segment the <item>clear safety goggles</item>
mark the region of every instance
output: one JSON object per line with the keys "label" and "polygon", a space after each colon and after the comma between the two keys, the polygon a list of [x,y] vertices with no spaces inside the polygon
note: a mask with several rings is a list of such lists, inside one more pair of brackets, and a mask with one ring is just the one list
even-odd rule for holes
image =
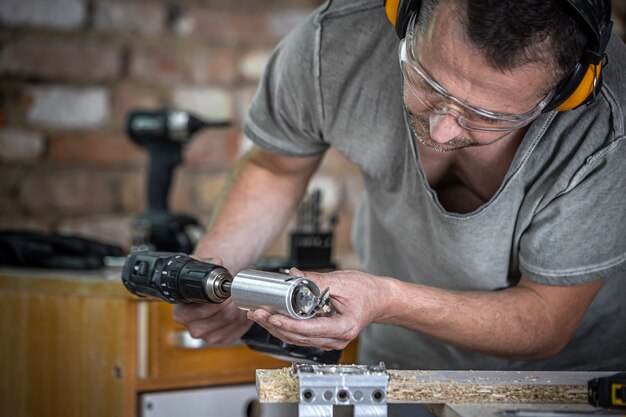
{"label": "clear safety goggles", "polygon": [[415,34],[415,17],[409,23],[406,37],[401,40],[399,47],[399,58],[404,80],[413,94],[428,111],[441,115],[451,115],[455,117],[459,125],[468,130],[501,132],[514,130],[529,124],[538,117],[549,102],[553,94],[553,90],[549,93],[531,110],[523,114],[511,114],[494,112],[478,108],[464,102],[450,94],[421,67],[414,51],[416,45]]}

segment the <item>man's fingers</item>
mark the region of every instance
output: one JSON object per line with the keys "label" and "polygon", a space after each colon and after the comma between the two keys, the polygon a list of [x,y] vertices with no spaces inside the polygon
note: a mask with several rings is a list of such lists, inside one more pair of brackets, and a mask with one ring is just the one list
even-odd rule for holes
{"label": "man's fingers", "polygon": [[223,262],[222,258],[218,257],[211,257],[213,258],[208,258],[204,260],[206,262],[221,266],[225,262]]}
{"label": "man's fingers", "polygon": [[[243,317],[228,320],[223,317],[217,317],[213,320],[197,320],[187,324],[186,326],[189,332],[192,337],[205,340],[210,343],[224,343],[224,340],[234,340],[241,336],[251,325],[252,323]],[[237,334],[232,335],[233,332]]]}
{"label": "man's fingers", "polygon": [[275,328],[279,328],[285,331],[300,334],[305,334],[309,337],[337,338],[351,340],[358,336],[358,328],[348,321],[336,316],[328,317],[318,317],[307,320],[298,320],[279,314],[272,314],[262,309],[257,309],[247,313],[248,318],[259,323],[268,323]]}
{"label": "man's fingers", "polygon": [[195,254],[191,254],[190,257],[199,261],[200,261],[217,265],[223,266],[223,259],[219,257],[199,257],[201,256]]}
{"label": "man's fingers", "polygon": [[307,320],[298,320],[278,314],[272,315],[266,312],[259,314],[258,319],[266,321],[276,328],[280,328],[289,332],[304,334],[311,337],[344,338],[355,339],[358,335],[358,330],[346,320],[336,316],[328,317],[318,317]]}
{"label": "man's fingers", "polygon": [[[318,286],[323,287],[327,286],[326,284],[327,280],[324,273],[312,272],[304,272],[294,267],[289,270],[289,275],[294,276],[300,277],[304,277],[310,279],[315,282]],[[322,291],[325,288],[321,288]]]}
{"label": "man's fingers", "polygon": [[257,322],[274,336],[287,343],[302,346],[309,346],[321,348],[327,350],[337,349],[340,350],[346,347],[349,341],[329,338],[322,337],[320,338],[311,337],[296,333],[288,332],[278,328],[276,328],[267,322]]}
{"label": "man's fingers", "polygon": [[202,337],[208,344],[231,344],[242,337],[241,336],[246,333],[253,323],[247,320],[246,322],[233,322],[209,332],[208,332]]}
{"label": "man's fingers", "polygon": [[232,301],[228,300],[220,304],[179,304],[174,306],[173,320],[179,324],[186,325],[194,321],[199,320],[207,319],[211,318],[222,311],[229,308],[234,308],[232,305]]}

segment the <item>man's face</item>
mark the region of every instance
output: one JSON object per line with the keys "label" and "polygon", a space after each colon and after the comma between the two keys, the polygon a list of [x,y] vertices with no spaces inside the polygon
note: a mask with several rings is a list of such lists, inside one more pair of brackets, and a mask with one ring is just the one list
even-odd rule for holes
{"label": "man's face", "polygon": [[[535,63],[525,65],[512,71],[502,72],[491,67],[465,37],[464,29],[458,19],[458,11],[448,2],[442,1],[435,9],[431,20],[424,30],[417,32],[413,40],[415,57],[426,74],[455,99],[470,106],[490,112],[517,115],[524,114],[535,108],[546,95],[547,88],[550,84],[550,75],[545,66]],[[437,96],[430,92],[426,92],[434,107],[442,107],[446,110],[435,112],[428,108],[415,94],[422,94],[424,87],[411,83],[413,91],[409,86],[405,77],[404,99],[409,121],[418,142],[432,149],[440,151],[450,151],[473,146],[484,146],[513,135],[520,130],[500,131],[482,131],[465,128],[458,122],[464,111],[460,106],[446,105],[444,97],[437,103]]]}

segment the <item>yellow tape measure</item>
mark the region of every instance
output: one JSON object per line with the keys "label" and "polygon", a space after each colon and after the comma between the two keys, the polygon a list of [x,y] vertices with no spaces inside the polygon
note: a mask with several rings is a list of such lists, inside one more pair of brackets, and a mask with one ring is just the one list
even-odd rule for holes
{"label": "yellow tape measure", "polygon": [[605,377],[598,378],[588,381],[588,399],[589,403],[597,407],[622,409],[622,408],[626,409],[626,373],[619,373],[614,375]]}

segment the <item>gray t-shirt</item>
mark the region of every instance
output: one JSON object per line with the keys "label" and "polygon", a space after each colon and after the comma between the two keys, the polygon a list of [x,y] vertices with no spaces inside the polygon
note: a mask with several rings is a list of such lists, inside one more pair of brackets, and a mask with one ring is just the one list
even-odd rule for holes
{"label": "gray t-shirt", "polygon": [[327,2],[279,44],[272,56],[244,125],[245,132],[259,147],[296,157],[320,154],[331,145],[362,169],[365,187],[354,224],[353,242],[365,271],[411,282],[459,291],[467,290],[492,291],[516,285],[522,275],[541,284],[570,285],[605,278],[604,284],[569,344],[553,359],[527,362],[509,361],[443,344],[416,332],[394,326],[372,325],[361,333],[359,360],[368,363],[384,360],[389,368],[447,369],[626,369],[626,141],[624,135],[624,110],[626,106],[626,47],[615,35],[609,44],[609,65],[604,72],[604,88],[592,106],[563,113],[551,112],[543,115],[530,126],[498,191],[488,202],[467,215],[446,212],[428,184],[419,163],[419,155],[408,128],[402,98],[402,81],[397,54],[398,41],[385,15],[381,0],[343,0]]}

